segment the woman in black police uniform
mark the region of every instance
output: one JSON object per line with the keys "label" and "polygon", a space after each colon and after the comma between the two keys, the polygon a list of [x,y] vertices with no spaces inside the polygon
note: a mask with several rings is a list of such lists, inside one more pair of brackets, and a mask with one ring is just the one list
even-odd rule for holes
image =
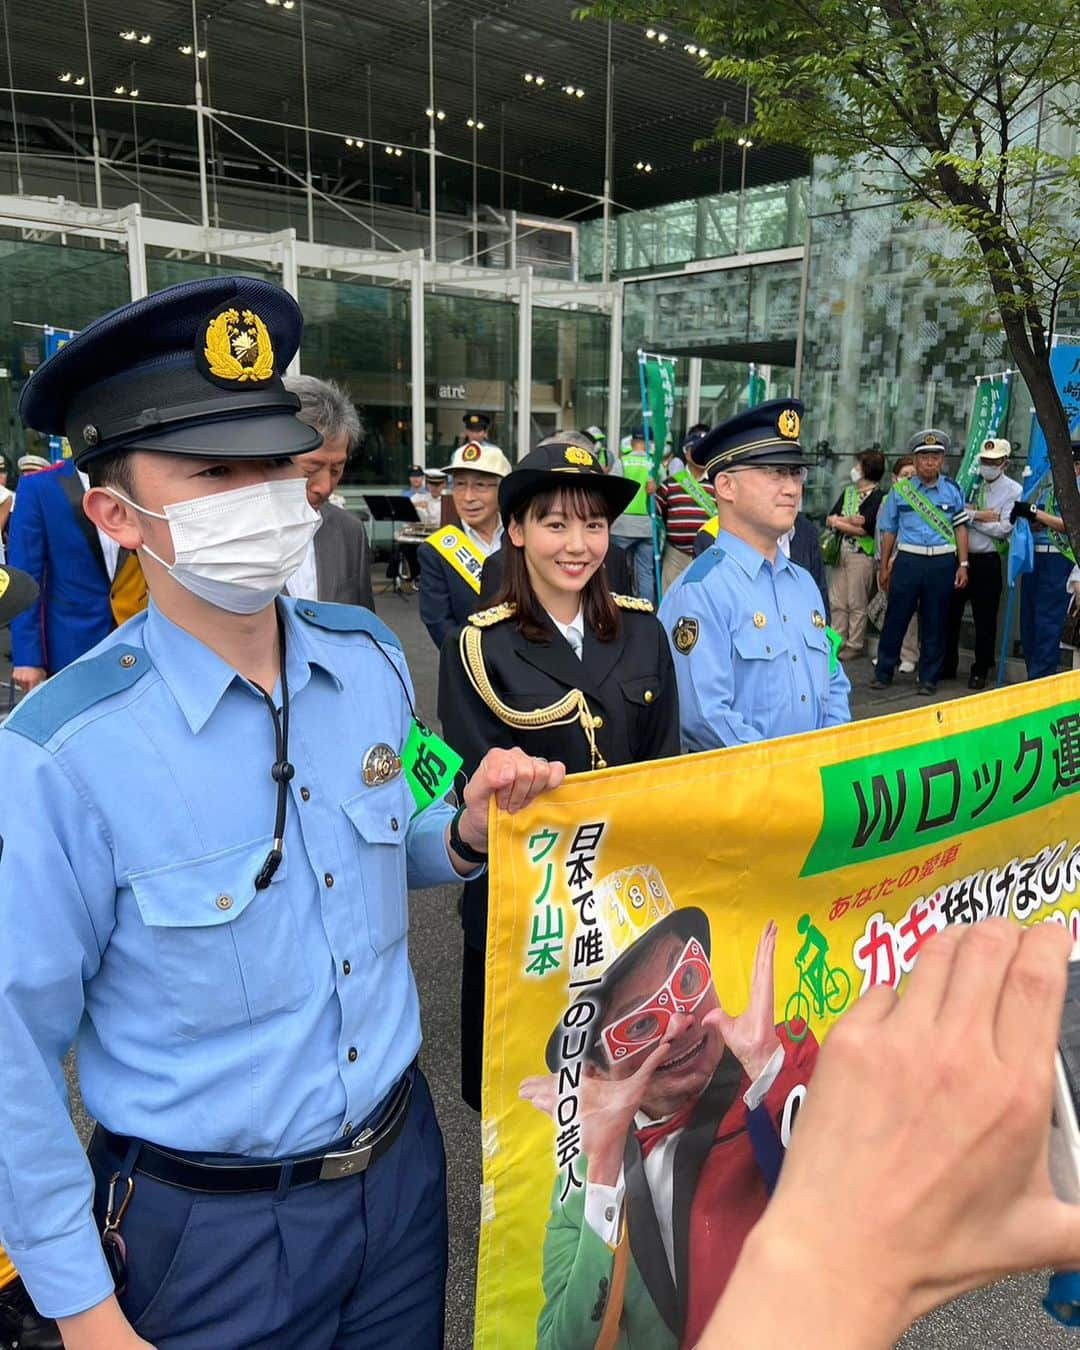
{"label": "woman in black police uniform", "polygon": [[[558,443],[537,447],[500,484],[498,504],[506,531],[504,576],[494,605],[471,616],[467,625],[444,642],[440,667],[439,710],[445,737],[463,757],[467,773],[491,747],[519,747],[529,754],[563,762],[570,773],[679,754],[677,690],[667,638],[648,601],[610,593],[604,567],[610,524],[625,508],[637,485],[605,474],[592,454],[577,446]],[[464,952],[462,987],[462,1096],[471,1107],[480,1108],[487,886],[485,878],[466,885],[463,900]]]}

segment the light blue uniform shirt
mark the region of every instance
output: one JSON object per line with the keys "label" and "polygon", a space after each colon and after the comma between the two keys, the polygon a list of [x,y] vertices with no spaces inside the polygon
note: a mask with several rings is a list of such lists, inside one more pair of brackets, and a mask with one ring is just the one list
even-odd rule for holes
{"label": "light blue uniform shirt", "polygon": [[[889,492],[878,514],[877,528],[880,532],[895,534],[897,545],[908,544],[920,547],[943,547],[949,542],[910,505],[902,499],[895,487]],[[907,481],[913,488],[941,511],[955,525],[966,524],[968,519],[967,506],[960,488],[952,479],[941,475],[930,488],[916,475]]]}
{"label": "light blue uniform shirt", "polygon": [[61,1060],[76,1039],[82,1095],[91,1114],[110,1130],[170,1148],[267,1158],[316,1149],[348,1136],[382,1099],[416,1054],[421,1040],[417,994],[407,955],[407,888],[457,881],[443,840],[451,809],[438,802],[410,823],[413,802],[404,776],[367,788],[360,772],[366,750],[379,742],[401,749],[411,718],[397,671],[409,683],[403,656],[391,632],[366,610],[284,601],[290,705],[289,759],[293,764],[283,860],[269,888],[256,892],[253,882],[271,845],[276,803],[274,726],[262,695],[214,653],[151,606],[21,704],[0,732],[0,776],[8,803],[0,879],[0,1236],[43,1315],[64,1316],[91,1307],[113,1291],[91,1214],[92,1174],[68,1116]]}
{"label": "light blue uniform shirt", "polygon": [[830,644],[824,628],[821,594],[811,574],[778,551],[773,564],[744,541],[721,529],[715,545],[700,555],[664,596],[657,616],[671,637],[682,619],[682,635],[697,634],[692,646],[684,652],[673,638],[683,746],[691,752],[801,733],[850,721],[849,682],[841,666],[830,675]]}

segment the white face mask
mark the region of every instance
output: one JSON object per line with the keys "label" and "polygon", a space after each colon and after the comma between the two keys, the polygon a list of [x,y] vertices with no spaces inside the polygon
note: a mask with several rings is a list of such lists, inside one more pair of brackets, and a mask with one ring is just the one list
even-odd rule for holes
{"label": "white face mask", "polygon": [[857,465],[850,470],[850,476],[852,483],[856,484],[856,485],[862,481],[862,471]]}
{"label": "white face mask", "polygon": [[1000,478],[1003,472],[1003,466],[979,464],[979,472],[982,478],[988,482],[992,482]]}
{"label": "white face mask", "polygon": [[309,506],[303,477],[264,482],[166,506],[163,514],[147,510],[112,488],[106,489],[140,513],[167,521],[176,559],[171,566],[144,545],[147,554],[159,562],[182,587],[216,607],[237,614],[253,614],[269,605],[302,563],[308,547],[323,518]]}

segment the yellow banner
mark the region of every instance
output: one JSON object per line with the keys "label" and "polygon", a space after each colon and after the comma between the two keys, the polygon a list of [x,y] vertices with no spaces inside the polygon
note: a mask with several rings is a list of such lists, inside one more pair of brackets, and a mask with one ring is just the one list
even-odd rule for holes
{"label": "yellow banner", "polygon": [[475,1344],[487,1350],[691,1347],[734,1261],[739,1243],[766,1203],[821,1040],[834,1018],[875,982],[899,985],[928,937],[947,923],[973,923],[992,915],[1061,922],[1080,932],[1080,672],[798,737],[578,776],[519,815],[494,817],[488,941],[484,1087],[484,1183]]}

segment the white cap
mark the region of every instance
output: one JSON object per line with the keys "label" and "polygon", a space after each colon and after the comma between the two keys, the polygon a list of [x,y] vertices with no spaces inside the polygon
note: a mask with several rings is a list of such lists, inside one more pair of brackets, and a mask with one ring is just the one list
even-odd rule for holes
{"label": "white cap", "polygon": [[30,452],[19,457],[17,461],[17,467],[20,472],[26,472],[32,470],[44,470],[52,467],[52,461],[42,456]]}
{"label": "white cap", "polygon": [[992,438],[983,442],[980,448],[979,455],[980,459],[991,460],[1003,460],[1009,458],[1011,451],[1011,444],[1007,439],[999,438]]}
{"label": "white cap", "polygon": [[489,474],[502,478],[511,472],[512,466],[500,448],[489,442],[472,442],[464,444],[456,449],[448,466],[448,471],[467,470]]}

